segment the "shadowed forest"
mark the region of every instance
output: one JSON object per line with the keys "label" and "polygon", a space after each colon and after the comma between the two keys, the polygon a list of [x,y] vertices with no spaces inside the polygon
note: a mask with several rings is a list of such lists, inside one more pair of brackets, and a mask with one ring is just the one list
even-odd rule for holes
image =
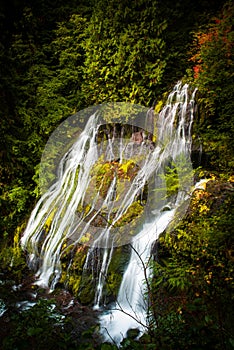
{"label": "shadowed forest", "polygon": [[[108,102],[127,102],[149,107],[154,106],[155,114],[161,110],[169,93],[179,80],[196,89],[196,110],[192,133],[192,158],[195,180],[206,179],[204,186],[193,192],[186,214],[171,233],[162,233],[155,244],[155,254],[152,262],[153,276],[147,281],[150,321],[147,332],[138,339],[136,330],[131,330],[121,344],[121,349],[172,350],[229,350],[234,349],[233,318],[233,270],[234,254],[233,249],[234,137],[234,72],[233,51],[234,33],[233,29],[234,7],[232,1],[206,0],[189,1],[131,0],[81,0],[54,1],[46,0],[3,0],[0,5],[0,178],[1,234],[0,245],[0,346],[2,350],[78,349],[87,350],[98,349],[102,350],[117,349],[116,345],[102,341],[98,333],[97,313],[93,312],[88,293],[83,297],[73,273],[65,286],[62,279],[52,294],[47,291],[33,285],[34,275],[27,265],[27,256],[21,249],[20,240],[34,206],[40,197],[39,166],[43,150],[52,132],[70,116],[88,107]],[[110,289],[117,289],[113,276],[117,269],[113,261],[110,274]],[[173,192],[174,181],[173,173],[169,173],[166,180]],[[22,301],[32,301],[31,307],[23,309]],[[79,261],[73,271],[83,270]]]}

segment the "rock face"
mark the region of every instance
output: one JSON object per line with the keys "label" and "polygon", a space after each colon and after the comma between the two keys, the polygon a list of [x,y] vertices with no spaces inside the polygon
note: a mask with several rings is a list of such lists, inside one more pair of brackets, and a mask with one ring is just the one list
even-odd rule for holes
{"label": "rock face", "polygon": [[[87,190],[84,200],[84,205],[78,208],[78,214],[88,213],[87,220],[93,216],[96,209],[91,210],[89,203],[91,203],[95,194],[94,187],[99,193],[99,198],[96,203],[97,208],[106,196],[114,177],[117,179],[115,190],[113,194],[112,213],[104,209],[97,214],[93,224],[97,227],[106,227],[107,223],[110,224],[130,184],[136,175],[139,169],[138,165],[131,159],[120,162],[116,161],[106,161],[100,160],[93,168],[90,186]],[[89,237],[87,234],[80,245],[73,246],[65,251],[62,256],[62,274],[60,282],[66,285],[69,290],[73,293],[83,305],[92,305],[95,299],[95,291],[98,279],[100,267],[98,261],[102,260],[104,250],[100,248],[92,252],[91,262],[89,264],[87,255],[89,246]],[[116,299],[122,276],[129,259],[130,253],[130,248],[126,246],[121,246],[114,249],[107,276],[105,278],[103,295],[104,303],[110,303]],[[114,228],[118,228],[120,241],[124,233],[125,225],[128,224],[128,233],[134,234],[135,226],[139,224],[144,207],[144,203],[147,198],[147,185],[122,217],[114,224]]]}
{"label": "rock face", "polygon": [[143,141],[143,135],[141,131],[139,131],[134,133],[133,132],[131,139],[134,143],[139,144],[141,144]]}
{"label": "rock face", "polygon": [[193,215],[200,209],[206,210],[209,216],[218,214],[220,208],[226,200],[232,197],[234,193],[234,183],[231,178],[229,182],[225,182],[217,179],[213,176],[212,178],[204,180],[198,188],[194,191],[191,203],[189,210],[188,215]]}

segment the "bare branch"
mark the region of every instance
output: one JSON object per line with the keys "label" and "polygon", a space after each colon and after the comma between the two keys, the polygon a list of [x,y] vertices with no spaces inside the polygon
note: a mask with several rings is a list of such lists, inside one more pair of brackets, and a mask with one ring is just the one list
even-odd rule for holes
{"label": "bare branch", "polygon": [[106,332],[113,343],[117,348],[118,346],[117,344],[111,335],[110,334],[106,327],[103,328],[107,331]]}
{"label": "bare branch", "polygon": [[[141,263],[143,268],[144,276],[146,282],[147,290],[149,296],[149,300],[150,300],[152,306],[153,316],[157,326],[158,326],[158,324],[157,319],[158,319],[155,308],[154,304],[152,291],[151,288],[149,279],[147,273],[148,264],[149,263],[145,264],[141,256],[137,251],[132,245],[130,245],[133,250],[139,259]],[[148,262],[150,261],[152,254],[151,255],[149,258]]]}

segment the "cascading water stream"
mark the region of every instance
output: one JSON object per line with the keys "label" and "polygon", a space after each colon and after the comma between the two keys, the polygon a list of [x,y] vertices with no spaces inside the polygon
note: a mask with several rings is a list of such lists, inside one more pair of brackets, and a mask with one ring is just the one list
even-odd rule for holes
{"label": "cascading water stream", "polygon": [[[165,165],[164,161],[170,157],[176,165],[179,178],[182,186],[173,199],[173,204],[171,197],[164,205],[171,209],[165,212],[164,211],[156,210],[154,215],[149,222],[145,222],[141,231],[134,239],[132,243],[132,251],[129,263],[123,276],[116,303],[108,312],[100,317],[101,330],[103,337],[106,341],[114,341],[118,346],[126,336],[128,330],[132,328],[139,330],[139,335],[147,330],[148,304],[145,298],[147,291],[144,281],[149,278],[150,274],[149,261],[151,257],[152,246],[159,236],[169,225],[173,219],[177,208],[188,198],[192,184],[188,179],[191,175],[191,168],[186,169],[186,164],[189,165],[192,141],[191,136],[191,127],[193,121],[195,90],[188,101],[188,85],[182,86],[178,84],[168,98],[167,103],[159,115],[158,122],[159,127],[157,145],[148,164],[149,169],[152,162],[154,174],[159,176],[163,174]],[[155,183],[155,188],[160,188],[161,184],[157,180]],[[180,166],[183,166],[182,175]],[[181,162],[182,156],[183,165]]]}
{"label": "cascading water stream", "polygon": [[[147,329],[148,306],[145,297],[147,291],[144,284],[145,279],[150,277],[149,263],[152,247],[161,232],[168,228],[188,196],[193,184],[192,169],[190,159],[192,141],[191,130],[193,120],[195,91],[191,92],[187,84],[183,85],[179,82],[169,96],[165,108],[154,118],[155,138],[152,142],[152,120],[148,133],[148,140],[143,138],[135,143],[129,134],[129,125],[118,127],[119,119],[115,120],[113,132],[105,131],[106,137],[98,141],[103,122],[98,111],[91,114],[83,130],[75,141],[59,160],[56,179],[42,196],[32,213],[21,241],[23,248],[28,251],[29,265],[36,270],[37,285],[54,289],[61,276],[62,270],[61,258],[65,251],[80,244],[89,247],[83,267],[83,272],[89,271],[90,265],[96,275],[96,288],[93,304],[95,309],[102,310],[105,305],[103,296],[108,272],[116,246],[131,244],[131,252],[127,266],[123,275],[116,302],[100,316],[101,332],[105,340],[113,340],[119,345],[130,328],[138,328],[141,334]],[[173,170],[177,183],[176,190],[171,192],[165,179],[168,169]],[[126,222],[126,217],[137,202],[141,209],[138,221],[138,215]],[[103,166],[110,173],[109,177],[105,177],[105,173],[99,173]],[[133,136],[143,132],[144,127],[140,127],[138,132],[133,132]],[[98,250],[99,261],[96,265],[95,255]],[[136,225],[131,227],[131,223],[136,219]]]}
{"label": "cascading water stream", "polygon": [[[32,266],[38,264],[38,256],[43,257],[36,275],[38,278],[37,284],[53,288],[60,276],[61,269],[60,262],[60,257],[61,247],[64,241],[65,237],[71,235],[73,231],[73,219],[77,207],[83,199],[86,190],[89,183],[89,168],[93,165],[97,158],[95,151],[96,122],[95,115],[92,115],[87,123],[86,127],[78,140],[73,146],[65,155],[60,163],[57,182],[51,186],[38,203],[33,211],[24,234],[21,240],[22,247],[27,247],[29,254],[29,262]],[[52,216],[52,222],[49,233],[40,248],[40,242],[45,231],[45,225],[51,214]],[[88,151],[84,150],[88,142],[89,146]],[[50,278],[54,274],[53,281],[50,285]],[[75,179],[79,168],[78,181]],[[54,207],[58,210],[53,213]],[[72,196],[71,200],[67,199]]]}

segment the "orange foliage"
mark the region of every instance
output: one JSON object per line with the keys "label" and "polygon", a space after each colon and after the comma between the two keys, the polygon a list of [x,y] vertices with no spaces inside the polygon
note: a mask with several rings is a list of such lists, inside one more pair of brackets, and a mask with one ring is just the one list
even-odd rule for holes
{"label": "orange foliage", "polygon": [[228,35],[232,32],[232,26],[230,22],[230,19],[232,16],[234,6],[232,4],[231,8],[227,9],[223,11],[221,18],[215,18],[213,22],[210,26],[207,32],[199,32],[195,34],[194,44],[194,48],[195,54],[189,60],[195,63],[193,68],[194,74],[194,79],[198,79],[201,72],[205,71],[205,67],[204,60],[208,52],[214,50],[218,50],[222,49],[223,54],[225,58],[230,58],[232,54],[233,42]]}

